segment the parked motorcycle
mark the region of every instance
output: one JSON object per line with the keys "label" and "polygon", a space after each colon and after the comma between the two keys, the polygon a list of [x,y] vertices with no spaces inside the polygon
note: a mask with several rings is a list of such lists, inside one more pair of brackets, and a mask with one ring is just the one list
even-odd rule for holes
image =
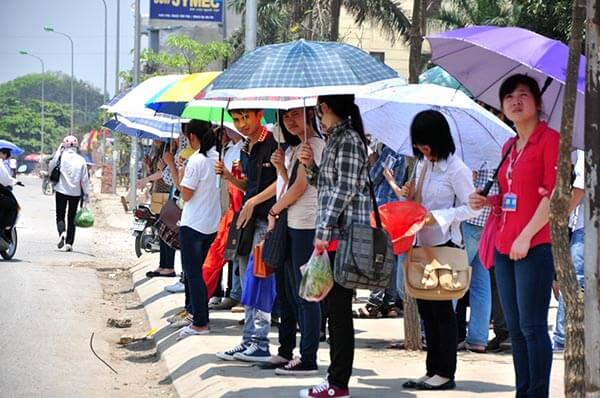
{"label": "parked motorcycle", "polygon": [[46,195],[52,195],[53,193],[53,188],[52,184],[49,179],[49,175],[48,171],[44,170],[40,170],[40,178],[42,178],[42,192]]}
{"label": "parked motorcycle", "polygon": [[[0,251],[0,256],[5,260],[11,260],[15,256],[18,242],[17,229],[16,227],[18,219],[18,214],[20,209],[21,208],[17,207],[17,212],[15,215],[14,219],[11,223],[10,230],[5,232],[5,238],[9,244],[9,248],[4,251]],[[21,182],[17,182],[17,185],[24,186]]]}
{"label": "parked motorcycle", "polygon": [[142,256],[143,252],[153,253],[160,251],[160,238],[155,224],[158,220],[159,216],[157,214],[153,214],[148,206],[143,205],[139,205],[134,212],[133,233],[135,237],[135,252],[138,258]]}

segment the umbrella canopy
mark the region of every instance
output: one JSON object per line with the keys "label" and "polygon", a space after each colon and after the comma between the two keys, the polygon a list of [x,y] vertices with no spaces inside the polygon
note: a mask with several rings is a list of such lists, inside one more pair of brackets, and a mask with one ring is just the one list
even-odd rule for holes
{"label": "umbrella canopy", "polygon": [[[212,89],[208,92],[206,98],[238,98],[280,96],[288,96],[292,93],[299,97],[308,97],[329,94],[347,94],[360,92],[365,86],[374,85],[390,79],[398,78],[398,73],[359,48],[347,44],[332,42],[317,42],[300,40],[288,43],[268,45],[256,49],[244,55],[227,70],[214,80]],[[252,90],[250,95],[247,90]]]}
{"label": "umbrella canopy", "polygon": [[438,66],[435,66],[422,73],[419,77],[419,83],[423,83],[439,85],[445,87],[462,90],[467,95],[471,96],[470,92],[462,86],[462,84],[442,68]]}
{"label": "umbrella canopy", "polygon": [[146,103],[146,107],[158,112],[177,116],[181,115],[188,102],[194,99],[196,95],[207,87],[221,72],[204,72],[202,73],[196,73],[184,76],[159,95],[151,99]]}
{"label": "umbrella canopy", "polygon": [[505,123],[476,103],[461,91],[436,85],[418,84],[383,90],[357,99],[361,112],[366,131],[393,149],[404,155],[413,156],[413,150],[410,138],[410,127],[415,116],[422,111],[432,109],[442,112],[447,119],[457,149],[456,154],[461,157],[467,166],[473,170],[484,168],[494,169],[499,164],[502,145],[515,134]]}
{"label": "umbrella canopy", "polygon": [[13,157],[17,157],[21,156],[24,152],[24,150],[16,145],[9,141],[0,139],[0,149],[9,149],[11,150],[11,154]]}
{"label": "umbrella canopy", "polygon": [[120,121],[116,119],[109,119],[103,126],[115,132],[125,135],[154,140],[168,141],[169,138],[164,137],[160,137],[146,131],[130,127],[129,127]]}
{"label": "umbrella canopy", "polygon": [[[551,127],[558,130],[560,127],[569,48],[565,44],[522,28],[508,27],[476,26],[442,33],[428,37],[432,51],[432,62],[442,67],[465,86],[476,98],[500,110],[499,89],[505,78],[517,73],[526,74],[535,78],[544,90],[542,118],[546,119]],[[583,148],[584,126],[585,57],[581,56],[580,60],[577,90],[578,91],[575,115],[573,144],[579,148]]]}
{"label": "umbrella canopy", "polygon": [[172,116],[170,118],[163,118],[159,119],[155,118],[145,118],[132,116],[128,117],[117,114],[115,116],[116,120],[131,128],[144,131],[153,135],[161,139],[165,139],[176,138],[181,131],[181,124],[187,122],[188,120]]}

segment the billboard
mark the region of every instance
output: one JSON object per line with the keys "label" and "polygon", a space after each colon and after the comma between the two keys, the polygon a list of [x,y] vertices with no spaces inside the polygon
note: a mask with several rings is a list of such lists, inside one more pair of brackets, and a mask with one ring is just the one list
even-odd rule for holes
{"label": "billboard", "polygon": [[150,0],[150,19],[163,19],[185,21],[223,22],[223,6],[224,0]]}

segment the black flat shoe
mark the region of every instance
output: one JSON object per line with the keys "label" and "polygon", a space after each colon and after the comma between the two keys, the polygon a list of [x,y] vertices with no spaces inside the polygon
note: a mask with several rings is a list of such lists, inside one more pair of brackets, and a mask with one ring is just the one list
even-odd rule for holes
{"label": "black flat shoe", "polygon": [[146,277],[150,278],[157,277],[175,277],[176,275],[176,273],[174,272],[166,274],[161,273],[157,271],[149,271],[146,273]]}
{"label": "black flat shoe", "polygon": [[431,385],[426,382],[423,382],[417,383],[416,388],[418,390],[431,390],[429,391],[438,390],[448,390],[456,388],[456,384],[454,380],[450,380],[447,382],[437,386]]}
{"label": "black flat shoe", "polygon": [[402,384],[402,387],[406,389],[415,389],[419,383],[420,382],[418,382],[414,380],[409,380]]}

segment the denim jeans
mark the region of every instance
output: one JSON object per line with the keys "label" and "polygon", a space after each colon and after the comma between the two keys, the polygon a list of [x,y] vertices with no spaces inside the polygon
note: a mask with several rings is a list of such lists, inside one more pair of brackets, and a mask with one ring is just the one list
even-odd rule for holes
{"label": "denim jeans", "polygon": [[495,256],[495,264],[499,295],[511,338],[513,360],[516,376],[516,397],[540,398],[549,396],[549,385],[552,360],[552,349],[548,331],[548,314],[554,270],[553,258],[550,244],[543,244],[531,248],[524,259],[515,261],[496,251]]}
{"label": "denim jeans", "polygon": [[464,239],[466,249],[469,263],[472,269],[471,281],[469,292],[470,318],[469,318],[466,340],[467,344],[486,346],[488,341],[489,325],[492,304],[490,278],[488,270],[484,268],[480,261],[478,254],[480,237],[483,228],[469,223],[463,223]]}
{"label": "denim jeans", "polygon": [[[572,259],[576,273],[578,283],[580,288],[584,288],[584,229],[582,228],[574,231],[571,237],[570,248]],[[564,347],[565,343],[564,325],[565,321],[564,304],[564,300],[562,294],[559,297],[559,303],[556,320],[556,324],[553,336],[553,340],[554,344],[560,347]]]}
{"label": "denim jeans", "polygon": [[302,276],[299,268],[308,262],[314,249],[313,242],[316,230],[304,230],[288,228],[288,259],[277,270],[277,295],[280,307],[281,319],[281,324],[279,328],[279,341],[280,345],[278,355],[288,359],[293,359],[293,351],[296,345],[296,323],[300,329],[300,349],[301,359],[304,364],[311,366],[316,366],[317,354],[321,322],[321,312],[319,303],[306,301],[299,296],[299,289]]}
{"label": "denim jeans", "polygon": [[242,285],[241,278],[242,278],[238,263],[237,257],[232,260],[231,274],[232,272],[231,279],[231,285],[230,298],[239,302],[241,301],[242,293]]}
{"label": "denim jeans", "polygon": [[201,327],[207,326],[209,321],[207,288],[203,278],[202,266],[207,255],[210,247],[216,236],[216,234],[207,235],[183,225],[180,229],[180,239],[182,266],[185,272],[186,290],[186,295],[189,299],[191,306],[193,318],[193,325]]}
{"label": "denim jeans", "polygon": [[406,260],[408,253],[402,253],[397,256],[396,259],[395,282],[396,293],[398,297],[402,300],[404,300],[404,270],[403,265]]}
{"label": "denim jeans", "polygon": [[[269,351],[269,343],[268,334],[271,328],[271,314],[252,307],[245,306],[245,320],[242,343],[248,345],[255,342],[261,350]],[[265,221],[256,220],[253,242],[253,247],[263,240],[267,229],[267,225]],[[237,256],[236,260],[239,267],[240,278],[243,290],[245,283],[245,274],[247,269],[249,256]]]}
{"label": "denim jeans", "polygon": [[160,250],[159,257],[160,255],[159,266],[161,268],[170,269],[174,269],[175,253],[177,252],[172,248],[161,239],[160,240]]}

